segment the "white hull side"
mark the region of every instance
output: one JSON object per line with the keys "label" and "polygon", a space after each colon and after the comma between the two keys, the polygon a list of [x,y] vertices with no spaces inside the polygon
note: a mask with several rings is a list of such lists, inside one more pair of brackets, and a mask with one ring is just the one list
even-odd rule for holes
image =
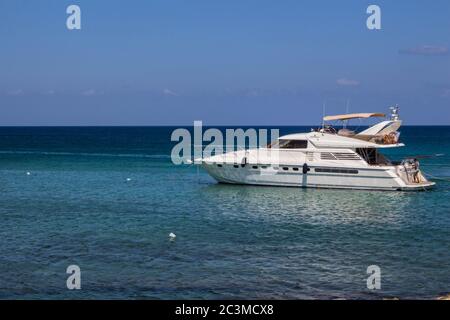
{"label": "white hull side", "polygon": [[230,164],[224,164],[220,167],[214,164],[203,163],[203,167],[213,178],[222,183],[275,186],[328,188],[349,189],[378,190],[422,190],[430,188],[434,183],[430,182],[412,185],[406,185],[399,177],[394,174],[390,170],[378,168],[374,169],[368,168],[358,168],[358,174],[324,173],[320,173],[314,172],[313,168],[306,174],[302,174],[302,169],[300,166],[299,171],[293,171],[292,166],[286,171],[282,169],[283,165],[277,170],[270,167],[263,169],[252,169],[252,165],[247,165],[243,167],[240,165],[236,168]]}

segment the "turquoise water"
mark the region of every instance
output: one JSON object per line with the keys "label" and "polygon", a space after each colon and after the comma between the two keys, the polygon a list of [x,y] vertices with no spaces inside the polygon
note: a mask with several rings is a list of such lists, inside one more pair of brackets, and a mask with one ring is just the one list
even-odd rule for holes
{"label": "turquoise water", "polygon": [[[215,298],[344,298],[369,299],[387,297],[414,298],[433,298],[450,290],[450,183],[439,179],[433,191],[416,193],[394,192],[326,190],[223,185],[216,184],[206,173],[191,166],[174,166],[170,160],[172,128],[161,127],[97,128],[5,128],[0,128],[0,298],[64,299],[121,298],[192,299]],[[420,154],[444,154],[437,157],[422,160],[421,167],[428,173],[443,179],[450,179],[450,127],[403,127],[401,137],[408,147],[388,152],[392,158]],[[81,290],[67,290],[65,269],[73,263],[81,267]],[[381,290],[371,291],[366,288],[366,267],[374,264],[381,268]],[[281,127],[281,134],[309,130],[309,128]],[[168,234],[176,233],[176,239],[170,242]]]}

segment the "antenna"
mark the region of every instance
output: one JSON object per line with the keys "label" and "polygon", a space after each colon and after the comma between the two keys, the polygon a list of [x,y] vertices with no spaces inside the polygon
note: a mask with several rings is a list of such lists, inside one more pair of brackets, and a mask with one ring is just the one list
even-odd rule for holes
{"label": "antenna", "polygon": [[399,119],[399,112],[398,114],[399,108],[397,103],[395,106],[389,108],[391,111],[391,120],[394,121],[398,121]]}
{"label": "antenna", "polygon": [[[350,113],[349,112],[349,109],[350,99],[347,99],[346,108],[346,114]],[[346,128],[348,120],[344,120],[343,123],[343,128]]]}
{"label": "antenna", "polygon": [[323,102],[323,108],[322,112],[323,110],[322,123],[322,129],[324,129],[325,123],[324,117],[325,117],[326,101],[325,99]]}

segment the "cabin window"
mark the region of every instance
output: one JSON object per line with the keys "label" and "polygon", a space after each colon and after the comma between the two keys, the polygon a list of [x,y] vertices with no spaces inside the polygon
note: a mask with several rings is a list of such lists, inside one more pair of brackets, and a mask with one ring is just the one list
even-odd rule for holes
{"label": "cabin window", "polygon": [[357,148],[356,151],[369,165],[389,165],[390,161],[383,155],[378,152],[376,148]]}
{"label": "cabin window", "polygon": [[261,166],[262,169],[267,169],[267,166]]}
{"label": "cabin window", "polygon": [[279,148],[286,149],[303,149],[307,148],[308,142],[308,140],[286,140],[280,139],[279,142]]}
{"label": "cabin window", "polygon": [[239,165],[236,164],[232,166],[235,168],[239,168]]}
{"label": "cabin window", "polygon": [[352,174],[358,174],[358,170],[354,169],[350,169],[332,168],[314,168],[315,172],[333,173],[337,173]]}
{"label": "cabin window", "polygon": [[286,171],[290,169],[287,167],[283,167],[284,168],[282,169]]}
{"label": "cabin window", "polygon": [[217,164],[218,167],[222,167],[222,164]]}
{"label": "cabin window", "polygon": [[293,168],[294,171],[298,171],[300,169],[296,167]]}
{"label": "cabin window", "polygon": [[258,169],[258,166],[252,166],[253,169]]}

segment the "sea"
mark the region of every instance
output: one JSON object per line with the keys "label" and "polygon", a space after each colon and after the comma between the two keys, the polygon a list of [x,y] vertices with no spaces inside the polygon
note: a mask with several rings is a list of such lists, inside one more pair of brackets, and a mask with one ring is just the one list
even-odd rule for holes
{"label": "sea", "polygon": [[[170,155],[175,142],[170,140],[174,127],[0,127],[0,299],[393,299],[433,299],[450,291],[450,126],[406,126],[401,128],[401,139],[407,146],[385,151],[391,159],[420,155],[421,168],[436,185],[432,190],[419,192],[369,191],[246,186],[219,184],[196,165],[173,165]],[[68,289],[68,266],[79,267],[79,289]],[[373,266],[379,271],[378,288],[367,287]],[[310,131],[309,127],[279,127],[281,134]]]}

